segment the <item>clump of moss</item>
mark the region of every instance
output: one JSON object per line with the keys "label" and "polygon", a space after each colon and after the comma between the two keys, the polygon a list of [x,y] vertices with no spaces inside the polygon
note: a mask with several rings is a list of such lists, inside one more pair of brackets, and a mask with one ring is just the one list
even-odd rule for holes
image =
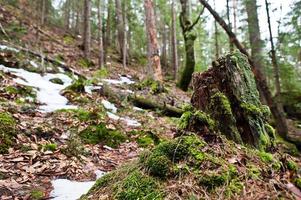
{"label": "clump of moss", "polygon": [[138,90],[149,89],[150,89],[151,93],[153,94],[157,94],[161,93],[166,92],[166,91],[163,85],[158,81],[156,81],[150,78],[143,80],[142,82],[138,83],[135,85]]}
{"label": "clump of moss", "polygon": [[82,67],[83,68],[89,68],[93,66],[94,65],[92,61],[86,58],[80,58],[78,61],[78,65]]}
{"label": "clump of moss", "polygon": [[141,132],[139,136],[136,140],[138,144],[140,147],[144,147],[144,148],[149,146],[156,145],[160,142],[160,140],[158,136],[153,133],[149,131],[147,132]]}
{"label": "clump of moss", "polygon": [[163,142],[154,148],[152,152],[145,153],[140,155],[140,161],[147,170],[149,170],[150,174],[157,177],[164,178],[172,172],[173,164],[185,158],[189,158],[197,163],[203,160],[205,155],[201,152],[201,148],[205,145],[205,142],[201,141],[198,137],[194,135],[184,136],[179,138],[173,141]]}
{"label": "clump of moss", "polygon": [[78,135],[72,132],[70,136],[68,141],[66,143],[66,148],[62,148],[61,150],[62,154],[63,152],[66,156],[73,157],[73,156],[78,158],[81,156],[79,155],[84,155],[86,152],[84,147],[81,141],[81,140]]}
{"label": "clump of moss", "polygon": [[1,140],[0,147],[0,154],[8,153],[8,149],[13,145],[13,141],[14,135],[15,137],[17,133],[16,128],[16,122],[14,118],[9,113],[3,112],[4,113],[0,113],[0,142]]}
{"label": "clump of moss", "polygon": [[296,178],[294,181],[295,185],[300,189],[301,189],[301,178]]}
{"label": "clump of moss", "polygon": [[57,148],[57,144],[55,143],[50,143],[43,145],[43,149],[46,151],[55,151]]}
{"label": "clump of moss", "polygon": [[33,87],[27,86],[23,86],[17,85],[19,86],[8,86],[4,88],[7,93],[11,95],[19,95],[23,97],[29,97],[36,98],[36,93],[33,89]]}
{"label": "clump of moss", "polygon": [[178,127],[178,129],[183,130],[189,129],[190,126],[194,127],[193,125],[197,124],[199,127],[206,126],[208,129],[213,130],[215,126],[215,121],[211,119],[211,117],[207,114],[202,111],[197,110],[193,109],[193,111],[185,111],[182,115],[179,122]]}
{"label": "clump of moss", "polygon": [[229,197],[233,196],[234,194],[238,194],[243,190],[244,184],[238,179],[234,179],[232,180],[231,180],[225,191],[226,196]]}
{"label": "clump of moss", "polygon": [[63,90],[66,91],[72,91],[78,93],[84,93],[85,91],[85,84],[83,79],[81,78],[77,79],[79,80],[72,81],[74,82]]}
{"label": "clump of moss", "polygon": [[115,189],[115,195],[114,197],[119,200],[125,200],[123,199],[132,200],[142,199],[147,200],[154,200],[163,199],[163,196],[159,189],[159,183],[154,179],[146,175],[145,175],[141,172],[136,170],[127,176]]}
{"label": "clump of moss", "polygon": [[290,160],[288,160],[286,164],[287,168],[288,169],[292,171],[297,171],[298,167],[298,166],[294,161]]}
{"label": "clump of moss", "polygon": [[74,40],[75,41],[73,37],[69,35],[65,35],[63,39],[64,43],[68,45],[70,45],[74,44]]}
{"label": "clump of moss", "polygon": [[258,168],[254,165],[249,164],[248,166],[247,164],[247,171],[248,169],[247,173],[249,178],[254,179],[258,179],[260,177],[261,173],[259,168]]}
{"label": "clump of moss", "polygon": [[125,135],[116,130],[108,130],[105,125],[101,123],[101,124],[96,125],[92,125],[88,126],[85,130],[81,131],[79,135],[83,142],[86,143],[91,144],[95,144],[102,143],[112,147],[117,147],[120,143],[124,142],[127,138]]}
{"label": "clump of moss", "polygon": [[49,80],[51,82],[57,84],[62,85],[65,83],[59,78],[53,78]]}
{"label": "clump of moss", "polygon": [[266,163],[272,163],[274,160],[274,158],[272,154],[262,151],[258,151],[260,152],[258,154],[261,160]]}
{"label": "clump of moss", "polygon": [[217,187],[224,185],[229,182],[236,176],[237,176],[237,170],[233,165],[229,165],[227,170],[224,171],[219,173],[215,172],[203,174],[199,179],[199,184],[206,187],[210,190],[211,190]]}
{"label": "clump of moss", "polygon": [[38,189],[34,189],[30,192],[30,196],[32,200],[39,200],[43,199],[44,195],[44,192]]}
{"label": "clump of moss", "polygon": [[102,117],[103,117],[102,113],[100,109],[93,110],[91,111],[80,108],[78,109],[62,109],[55,112],[60,113],[69,113],[73,115],[73,117],[77,118],[80,121],[84,122],[96,120]]}

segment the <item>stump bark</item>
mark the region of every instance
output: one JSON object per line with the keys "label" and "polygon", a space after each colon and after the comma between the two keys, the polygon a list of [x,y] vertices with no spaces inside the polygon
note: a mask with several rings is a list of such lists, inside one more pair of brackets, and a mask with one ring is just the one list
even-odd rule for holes
{"label": "stump bark", "polygon": [[274,137],[272,128],[267,122],[270,112],[268,107],[261,104],[259,97],[259,93],[257,89],[255,80],[246,56],[238,52],[234,52],[223,57],[212,63],[212,67],[203,73],[195,73],[193,76],[193,85],[194,91],[191,102],[194,107],[207,113],[216,121],[216,129],[226,136],[228,138],[233,140],[238,143],[243,143],[248,144],[260,149],[264,149],[271,145],[271,137]]}

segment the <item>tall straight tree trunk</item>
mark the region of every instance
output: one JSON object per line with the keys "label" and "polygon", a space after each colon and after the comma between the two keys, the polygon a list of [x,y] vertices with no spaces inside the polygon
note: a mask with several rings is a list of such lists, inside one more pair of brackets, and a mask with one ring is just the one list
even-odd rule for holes
{"label": "tall straight tree trunk", "polygon": [[98,34],[99,50],[99,67],[101,70],[104,66],[104,55],[103,42],[103,38],[102,23],[102,19],[101,8],[102,4],[101,3],[102,0],[98,0]]}
{"label": "tall straight tree trunk", "polygon": [[162,57],[161,55],[162,67],[164,67],[166,70],[167,68],[167,30],[165,26],[165,24],[163,21],[162,31],[163,29],[162,36]]}
{"label": "tall straight tree trunk", "polygon": [[212,15],[213,15],[215,19],[221,26],[226,32],[233,42],[234,45],[239,49],[241,53],[245,54],[248,58],[249,62],[251,66],[256,79],[257,88],[263,93],[261,93],[265,98],[269,107],[270,107],[272,113],[276,122],[276,127],[277,131],[283,138],[287,138],[288,129],[286,120],[284,115],[278,107],[274,100],[268,87],[267,81],[266,81],[265,77],[261,71],[262,66],[257,66],[247,51],[239,41],[236,36],[227,25],[225,21],[218,15],[207,2],[206,0],[199,0],[203,5],[203,6],[207,8]]}
{"label": "tall straight tree trunk", "polygon": [[232,0],[233,2],[233,25],[234,33],[237,34],[237,0]]}
{"label": "tall straight tree trunk", "polygon": [[180,78],[179,84],[178,85],[182,90],[187,91],[188,88],[191,81],[192,75],[194,71],[195,65],[194,47],[194,43],[197,37],[196,33],[194,30],[194,26],[197,24],[204,9],[202,11],[194,23],[191,22],[189,18],[188,11],[189,10],[188,5],[188,0],[180,0],[181,4],[182,10],[180,14],[180,24],[182,29],[183,37],[184,35],[185,51],[185,56],[186,54],[185,63],[186,61],[185,66]]}
{"label": "tall straight tree trunk", "polygon": [[257,11],[257,0],[244,0],[247,13],[248,28],[249,36],[249,40],[251,48],[251,57],[253,61],[254,61],[256,66],[264,66],[263,62],[262,51],[263,44],[260,36],[260,32],[258,16]]}
{"label": "tall straight tree trunk", "polygon": [[116,11],[117,21],[117,30],[118,46],[118,50],[120,59],[123,60],[123,55],[124,37],[124,33],[125,29],[124,28],[124,23],[122,11],[122,5],[120,0],[115,0]]}
{"label": "tall straight tree trunk", "polygon": [[91,1],[89,0],[85,0],[84,3],[84,22],[83,33],[84,33],[83,37],[84,54],[86,58],[88,58],[90,57],[90,53],[91,37],[91,26],[90,22],[91,8]]}
{"label": "tall straight tree trunk", "polygon": [[[229,28],[232,29],[232,26],[230,18],[230,11],[229,0],[226,0],[227,14],[227,19]],[[229,40],[229,48],[231,53],[234,49],[233,43],[232,42],[230,37]]]}
{"label": "tall straight tree trunk", "polygon": [[[276,91],[276,97],[278,101],[279,99],[278,99],[279,97],[281,92],[280,79],[279,71],[279,67],[276,56],[276,52],[273,40],[273,37],[271,27],[270,16],[269,9],[269,5],[267,0],[265,0],[265,3],[267,16],[269,31],[270,38],[271,50],[271,56],[274,72],[275,81]],[[280,103],[279,101],[277,102]]]}
{"label": "tall straight tree trunk", "polygon": [[171,47],[172,51],[172,61],[174,73],[174,79],[178,78],[177,77],[178,65],[178,57],[177,46],[176,29],[176,19],[175,4],[175,0],[172,0],[171,8],[172,18],[172,31],[171,29],[172,37],[171,39],[172,43]]}
{"label": "tall straight tree trunk", "polygon": [[112,8],[112,0],[108,0],[107,9],[107,14],[106,29],[106,36],[105,49],[107,53],[107,48],[110,48],[111,42],[111,24]]}
{"label": "tall straight tree trunk", "polygon": [[[214,23],[215,31],[214,36],[215,34],[215,58],[218,59],[219,57],[219,50],[218,35],[219,35],[218,30],[217,23],[215,19]],[[214,1],[214,10],[215,8],[215,0]]]}
{"label": "tall straight tree trunk", "polygon": [[156,28],[155,23],[154,9],[152,0],[144,0],[145,16],[147,37],[148,41],[148,62],[149,68],[151,68],[152,69],[154,73],[153,77],[154,79],[159,81],[163,81],[163,77],[162,72],[160,59],[159,52],[159,48],[157,38],[157,32]]}
{"label": "tall straight tree trunk", "polygon": [[64,11],[64,24],[66,29],[69,30],[70,26],[70,14],[71,8],[70,10],[71,4],[72,3],[68,0],[65,2]]}
{"label": "tall straight tree trunk", "polygon": [[44,25],[45,21],[45,16],[46,4],[46,0],[42,0],[41,9],[41,22],[40,22],[42,26]]}
{"label": "tall straight tree trunk", "polygon": [[126,11],[127,9],[126,2],[124,2],[123,9],[123,20],[124,24],[123,27],[124,25],[123,37],[123,41],[122,46],[123,44],[122,50],[123,50],[122,52],[123,56],[122,54],[122,59],[123,67],[126,68],[127,64],[127,28]]}

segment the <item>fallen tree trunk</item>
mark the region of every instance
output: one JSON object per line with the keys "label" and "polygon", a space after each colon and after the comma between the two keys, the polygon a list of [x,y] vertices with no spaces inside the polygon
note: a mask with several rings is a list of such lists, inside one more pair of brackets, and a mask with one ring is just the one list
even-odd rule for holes
{"label": "fallen tree trunk", "polygon": [[193,77],[193,84],[194,92],[191,101],[194,107],[207,113],[216,121],[216,129],[229,138],[238,143],[243,143],[251,145],[259,149],[265,149],[271,146],[271,138],[274,138],[273,132],[271,126],[266,122],[269,115],[269,111],[268,107],[261,104],[253,73],[252,72],[246,56],[238,52],[234,52],[213,62],[213,67],[203,73],[195,73]]}
{"label": "fallen tree trunk", "polygon": [[267,103],[270,108],[274,118],[276,122],[276,128],[278,133],[284,138],[286,138],[288,133],[288,128],[284,113],[282,113],[276,103],[272,97],[272,95],[268,87],[268,85],[264,75],[261,71],[260,69],[263,69],[263,66],[258,66],[258,63],[255,64],[251,57],[247,51],[239,41],[236,36],[229,27],[226,23],[212,8],[207,2],[206,0],[199,0],[202,5],[212,14],[215,19],[227,33],[231,41],[238,48],[240,52],[247,56],[249,62],[252,68],[254,74],[256,78],[256,81],[257,87],[261,94],[265,99]]}
{"label": "fallen tree trunk", "polygon": [[140,96],[133,94],[124,93],[119,91],[115,91],[107,85],[104,85],[101,90],[101,95],[106,96],[110,101],[115,102],[121,101],[127,98],[134,105],[140,108],[154,110],[154,111],[158,110],[162,112],[163,115],[174,117],[179,117],[183,114],[183,110],[177,107],[171,105],[166,102],[163,101],[163,99],[160,103],[158,100],[154,100],[147,97]]}
{"label": "fallen tree trunk", "polygon": [[130,101],[136,106],[142,108],[146,109],[157,110],[159,109],[164,115],[168,116],[177,117],[181,117],[182,113],[183,115],[183,110],[179,108],[169,105],[164,102],[162,103],[163,102],[152,101],[151,99],[147,99],[143,97],[139,96],[129,96]]}

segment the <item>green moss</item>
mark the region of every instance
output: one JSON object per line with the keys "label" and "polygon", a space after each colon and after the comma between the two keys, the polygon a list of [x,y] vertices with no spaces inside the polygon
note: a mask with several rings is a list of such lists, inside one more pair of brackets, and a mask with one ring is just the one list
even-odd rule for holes
{"label": "green moss", "polygon": [[288,169],[293,171],[297,171],[298,167],[297,163],[293,162],[295,161],[289,160],[288,160],[286,164],[287,168]]}
{"label": "green moss", "polygon": [[276,171],[280,171],[280,170],[282,166],[281,162],[277,161],[276,161],[272,163],[272,169],[274,169]]}
{"label": "green moss", "polygon": [[86,58],[80,58],[78,61],[78,65],[83,68],[89,68],[93,66],[94,65],[92,61]]}
{"label": "green moss", "polygon": [[247,165],[247,173],[249,178],[254,179],[254,180],[259,179],[259,178],[261,174],[260,169],[255,166],[256,165],[249,165],[251,164]]}
{"label": "green moss", "polygon": [[57,144],[55,143],[49,143],[44,145],[43,144],[43,148],[45,151],[49,151],[47,150],[51,151],[55,151],[57,148]]}
{"label": "green moss", "polygon": [[295,185],[300,189],[301,189],[301,178],[296,178],[294,181]]}
{"label": "green moss", "polygon": [[154,179],[143,174],[142,172],[138,171],[134,171],[123,180],[118,186],[115,190],[115,198],[119,200],[135,200],[139,199],[148,200],[156,200],[163,199],[162,193],[159,189],[159,183]]}
{"label": "green moss", "polygon": [[258,154],[261,160],[266,163],[272,163],[274,160],[274,158],[272,154],[262,151],[258,151],[260,152]]}
{"label": "green moss", "polygon": [[63,40],[65,44],[70,45],[74,44],[75,42],[74,38],[72,36],[68,35],[64,36]]}
{"label": "green moss", "polygon": [[32,200],[39,200],[43,199],[44,195],[44,192],[38,189],[34,189],[30,192],[30,196]]}
{"label": "green moss", "polygon": [[13,145],[13,140],[17,133],[16,128],[16,122],[14,118],[8,113],[3,112],[1,113],[0,114],[0,142],[1,140],[0,147],[0,154],[8,153],[8,149]]}
{"label": "green moss", "polygon": [[189,129],[189,125],[192,124],[197,124],[200,126],[204,125],[205,126],[212,130],[215,126],[215,121],[210,118],[210,116],[202,111],[196,110],[192,111],[187,111],[183,113],[181,117],[178,125],[178,129],[182,130]]}
{"label": "green moss", "polygon": [[[82,155],[86,154],[85,148],[84,147],[81,141],[81,140],[78,135],[73,132],[71,132],[71,134],[68,141],[66,143],[66,148],[62,148],[61,151],[63,153],[67,156],[70,157],[75,157],[79,158],[81,154]],[[72,131],[74,130],[70,130]]]}
{"label": "green moss", "polygon": [[108,70],[105,68],[103,68],[98,70],[93,74],[93,78],[98,79],[104,78],[108,76]]}
{"label": "green moss", "polygon": [[8,86],[4,88],[6,89],[5,90],[8,94],[13,95],[19,95],[23,97],[29,97],[36,98],[36,93],[33,89],[33,87],[27,86]]}
{"label": "green moss", "polygon": [[271,146],[271,141],[269,136],[266,132],[262,132],[259,137],[259,150],[265,151],[263,150],[267,149],[265,148]]}
{"label": "green moss", "polygon": [[269,137],[275,139],[276,137],[275,130],[270,124],[266,123],[265,126],[266,133],[267,133]]}
{"label": "green moss", "polygon": [[243,191],[244,184],[238,179],[234,179],[232,180],[231,180],[225,191],[226,196],[229,197],[234,196],[232,195],[237,194],[241,193],[242,189]]}
{"label": "green moss", "polygon": [[167,156],[164,156],[153,154],[147,160],[145,164],[146,167],[149,171],[151,175],[161,178],[165,178],[169,174],[170,170],[171,162]]}
{"label": "green moss", "polygon": [[279,148],[284,152],[289,154],[293,156],[297,156],[299,155],[299,151],[296,146],[296,145],[287,141],[280,137],[276,137],[275,143],[277,144],[278,148]]}
{"label": "green moss", "polygon": [[49,80],[51,82],[57,84],[62,85],[65,83],[59,78],[53,78]]}
{"label": "green moss", "polygon": [[92,125],[88,126],[85,130],[81,131],[79,135],[83,142],[89,144],[96,144],[100,143],[105,144],[111,147],[117,147],[120,143],[124,142],[127,138],[125,135],[116,130],[108,130],[104,124],[101,124],[97,125]]}
{"label": "green moss", "polygon": [[220,130],[222,134],[226,135],[227,138],[233,140],[237,143],[242,143],[242,139],[237,129],[236,124],[236,120],[232,112],[231,104],[230,103],[228,99],[224,94],[220,92],[216,92],[211,98],[209,107],[212,113],[212,117],[216,120],[218,129]]}
{"label": "green moss", "polygon": [[152,94],[158,94],[164,92],[166,92],[165,88],[163,87],[162,83],[161,83],[158,81],[156,81],[150,78],[148,78],[139,83],[135,84],[135,87],[139,90],[149,89]]}
{"label": "green moss", "polygon": [[229,165],[227,169],[221,172],[217,173],[218,172],[213,172],[205,174],[202,175],[199,179],[199,184],[211,190],[217,187],[224,185],[229,182],[235,177],[238,175],[237,169],[232,165]]}
{"label": "green moss", "polygon": [[79,80],[74,80],[71,85],[70,85],[63,90],[66,91],[71,91],[79,93],[84,93],[85,91],[85,84],[83,79],[81,78],[77,79]]}

